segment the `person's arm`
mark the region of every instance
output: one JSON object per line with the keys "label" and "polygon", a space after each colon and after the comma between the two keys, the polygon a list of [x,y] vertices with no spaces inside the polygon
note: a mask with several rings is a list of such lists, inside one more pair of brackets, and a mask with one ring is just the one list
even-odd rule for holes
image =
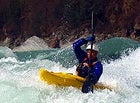
{"label": "person's arm", "polygon": [[99,79],[102,74],[103,70],[103,67],[100,61],[99,61],[94,65],[93,74],[93,84],[96,84],[97,83]]}
{"label": "person's arm", "polygon": [[73,43],[73,46],[74,52],[76,56],[79,61],[79,63],[82,63],[83,60],[86,56],[86,52],[83,50],[81,48],[82,45],[87,44],[88,41],[83,38],[80,39]]}
{"label": "person's arm", "polygon": [[87,55],[85,51],[81,49],[81,46],[88,43],[89,42],[96,40],[95,39],[95,37],[93,36],[88,36],[86,39],[82,38],[73,43],[73,48],[76,56],[79,61],[79,63],[82,63],[83,60]]}
{"label": "person's arm", "polygon": [[103,71],[103,67],[100,61],[98,61],[95,65],[93,69],[89,70],[89,72],[88,76],[87,76],[85,81],[84,82],[82,86],[82,91],[83,93],[87,93],[91,91],[93,92],[93,85],[95,85],[98,81]]}

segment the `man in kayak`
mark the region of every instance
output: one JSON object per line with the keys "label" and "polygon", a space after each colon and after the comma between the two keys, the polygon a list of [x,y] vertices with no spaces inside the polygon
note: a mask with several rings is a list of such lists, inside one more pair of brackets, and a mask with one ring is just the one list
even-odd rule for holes
{"label": "man in kayak", "polygon": [[79,64],[76,70],[78,76],[80,76],[86,79],[84,83],[83,82],[82,91],[83,93],[87,93],[91,91],[93,92],[93,85],[95,85],[98,81],[103,71],[103,67],[100,61],[98,61],[97,55],[99,50],[97,45],[95,44],[91,45],[90,43],[86,48],[86,50],[85,52],[82,48],[81,50],[81,46],[88,43],[89,42],[94,40],[94,37],[90,36],[92,37],[87,37],[86,39],[82,38],[73,43],[73,46],[74,52],[79,62]]}

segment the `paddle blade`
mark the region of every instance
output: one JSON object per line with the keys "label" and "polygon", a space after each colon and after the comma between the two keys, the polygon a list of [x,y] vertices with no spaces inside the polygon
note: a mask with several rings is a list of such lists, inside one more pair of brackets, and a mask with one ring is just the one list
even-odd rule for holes
{"label": "paddle blade", "polygon": [[85,81],[83,84],[82,89],[83,94],[84,93],[93,92],[93,86],[89,81]]}

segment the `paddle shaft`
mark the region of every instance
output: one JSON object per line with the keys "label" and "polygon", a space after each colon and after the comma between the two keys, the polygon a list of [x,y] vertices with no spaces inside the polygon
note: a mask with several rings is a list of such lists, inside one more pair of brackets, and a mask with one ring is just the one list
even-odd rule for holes
{"label": "paddle shaft", "polygon": [[[85,81],[84,82],[82,86],[82,91],[83,93],[87,93],[91,91],[93,92],[94,89],[92,85],[94,84],[92,82],[90,76],[91,73],[88,73],[88,76],[87,76]],[[95,24],[93,19],[94,15],[94,13],[92,10],[92,16],[91,25],[92,33],[92,37],[95,39],[94,33],[95,29],[95,25],[93,24]],[[89,64],[89,71],[92,70],[92,53],[90,53]],[[91,43],[91,51],[93,48],[93,41],[95,40],[92,40]]]}
{"label": "paddle shaft", "polygon": [[[94,34],[95,30],[94,21],[94,12],[92,10],[92,16],[91,25],[92,33],[92,37],[95,38]],[[90,70],[92,66],[92,57],[91,59],[92,54],[90,54],[89,67]],[[91,41],[91,51],[93,48],[93,41]]]}

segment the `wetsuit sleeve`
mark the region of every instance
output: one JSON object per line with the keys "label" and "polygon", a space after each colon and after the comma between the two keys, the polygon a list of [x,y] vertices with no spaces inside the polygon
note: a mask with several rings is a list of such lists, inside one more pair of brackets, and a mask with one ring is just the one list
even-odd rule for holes
{"label": "wetsuit sleeve", "polygon": [[86,52],[85,51],[81,49],[81,46],[87,43],[87,40],[86,40],[82,38],[73,43],[73,46],[74,52],[80,64],[81,63],[82,63],[83,60],[86,56]]}
{"label": "wetsuit sleeve", "polygon": [[93,74],[93,84],[96,84],[97,83],[99,79],[102,74],[103,70],[103,67],[100,61],[98,61],[94,66],[94,68],[92,72]]}

